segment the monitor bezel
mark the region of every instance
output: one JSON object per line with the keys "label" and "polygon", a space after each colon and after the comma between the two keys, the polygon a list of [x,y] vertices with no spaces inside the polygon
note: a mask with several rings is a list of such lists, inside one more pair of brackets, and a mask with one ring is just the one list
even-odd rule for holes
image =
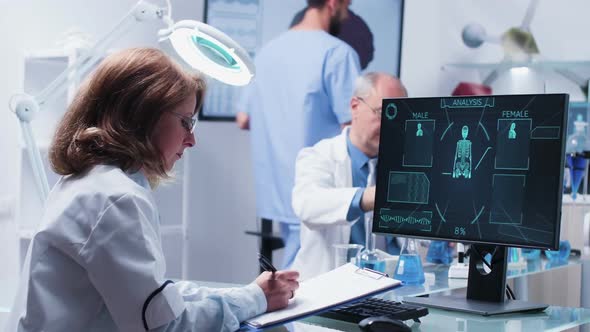
{"label": "monitor bezel", "polygon": [[[397,233],[376,231],[375,223],[377,225],[379,215],[378,211],[379,207],[375,203],[373,217],[373,233],[381,235],[389,235],[412,238],[430,240],[437,240],[470,244],[483,244],[510,247],[557,250],[559,249],[561,225],[561,210],[563,195],[563,191],[557,191],[555,194],[557,202],[556,216],[557,220],[554,235],[553,246],[531,245],[517,243],[493,241],[459,239],[447,237],[425,236],[414,234]],[[462,98],[495,97],[560,96],[563,98],[563,109],[561,138],[561,149],[563,156],[560,160],[560,166],[559,183],[563,183],[563,173],[565,166],[565,155],[566,139],[568,130],[567,126],[569,107],[569,94],[561,93],[550,93],[548,94],[510,94],[488,95],[454,96],[428,97],[418,97],[388,98],[382,100],[382,104],[381,127],[387,119],[385,115],[386,107],[389,102],[403,100],[451,99]],[[380,132],[379,156],[382,152],[382,147],[383,131]],[[377,165],[377,174],[380,174],[379,163]],[[376,186],[379,187],[381,185],[377,182]],[[376,194],[380,190],[376,188]]]}

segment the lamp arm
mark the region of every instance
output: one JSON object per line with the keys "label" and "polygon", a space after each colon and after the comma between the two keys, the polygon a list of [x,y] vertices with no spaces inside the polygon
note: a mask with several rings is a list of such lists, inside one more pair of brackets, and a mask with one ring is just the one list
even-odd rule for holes
{"label": "lamp arm", "polygon": [[531,32],[530,31],[530,25],[536,10],[539,1],[537,0],[531,0],[531,1],[528,6],[524,17],[520,27],[523,30]]}
{"label": "lamp arm", "polygon": [[104,48],[130,28],[136,22],[155,19],[163,19],[163,10],[156,6],[147,2],[140,0],[133,7],[121,20],[90,49],[85,51],[81,56],[57,77],[34,98],[41,107],[52,98],[57,96],[67,88],[67,82],[71,81],[74,73],[77,72],[83,74],[98,62],[101,58]]}
{"label": "lamp arm", "polygon": [[[37,164],[42,165],[41,155],[36,144],[34,142],[33,133],[29,122],[21,122],[21,128],[23,131],[26,144],[29,148],[27,150],[29,159],[35,163],[31,162],[32,165]],[[37,184],[38,189],[41,193],[43,198],[47,198],[49,191],[49,187],[44,167],[32,167],[34,179]]]}
{"label": "lamp arm", "polygon": [[99,52],[115,38],[121,35],[134,22],[138,22],[151,19],[163,19],[163,10],[156,6],[145,1],[139,0],[134,6],[115,26],[112,30],[105,35],[89,50],[82,55],[71,65],[66,69],[35,97],[27,94],[19,94],[12,96],[9,103],[9,107],[16,115],[20,123],[37,190],[40,199],[44,203],[49,193],[49,186],[42,160],[40,152],[36,143],[30,123],[33,120],[40,108],[53,98],[61,93],[67,88],[67,84],[74,76],[76,72],[83,73],[90,69],[100,58],[101,52]]}
{"label": "lamp arm", "polygon": [[[102,41],[100,41],[90,49],[85,51],[77,58],[75,62],[70,65],[62,72],[47,86],[35,97],[36,102],[42,107],[53,99],[62,94],[67,89],[68,83],[75,79],[76,77],[80,77],[99,61],[102,55]],[[127,21],[125,27],[129,26],[131,22]],[[118,26],[119,30],[123,28],[122,26]],[[108,40],[112,37],[107,36]]]}

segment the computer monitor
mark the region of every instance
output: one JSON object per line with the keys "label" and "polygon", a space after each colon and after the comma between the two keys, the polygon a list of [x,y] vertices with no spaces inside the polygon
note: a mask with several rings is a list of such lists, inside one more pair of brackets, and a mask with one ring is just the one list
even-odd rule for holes
{"label": "computer monitor", "polygon": [[[501,95],[458,97],[387,99],[383,101],[373,232],[408,237],[471,243],[477,255],[471,254],[470,259],[467,299],[455,301],[443,300],[441,307],[449,308],[451,302],[459,302],[457,310],[472,311],[487,314],[536,309],[528,304],[505,300],[507,247],[521,247],[547,249],[558,249],[559,239],[568,100],[567,94],[539,94],[535,95]],[[487,254],[491,254],[492,271],[484,271],[482,259]],[[431,304],[434,299],[427,299],[421,304]]]}

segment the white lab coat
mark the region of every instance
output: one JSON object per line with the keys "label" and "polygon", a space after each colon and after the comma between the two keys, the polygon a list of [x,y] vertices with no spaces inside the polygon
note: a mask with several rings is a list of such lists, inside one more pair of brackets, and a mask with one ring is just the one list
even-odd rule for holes
{"label": "white lab coat", "polygon": [[355,221],[351,222],[346,220],[350,204],[358,188],[352,187],[352,177],[351,160],[347,150],[346,136],[350,132],[348,127],[343,130],[341,134],[332,138],[322,140],[313,146],[301,150],[296,161],[295,182],[292,198],[294,212],[301,221],[301,247],[291,268],[300,272],[300,280],[304,280],[332,269],[334,262],[334,253],[333,244],[349,244],[351,228]]}
{"label": "white lab coat", "polygon": [[97,166],[82,177],[63,177],[50,192],[40,230],[33,238],[23,269],[21,283],[6,331],[144,331],[143,310],[145,304],[145,322],[150,329],[161,331],[230,331],[239,328],[239,322],[266,311],[265,296],[259,286],[253,283],[245,287],[221,290],[202,288],[188,282],[169,284],[149,301],[148,297],[165,282],[166,267],[161,245],[158,211],[145,176],[141,172],[130,175],[113,166]]}

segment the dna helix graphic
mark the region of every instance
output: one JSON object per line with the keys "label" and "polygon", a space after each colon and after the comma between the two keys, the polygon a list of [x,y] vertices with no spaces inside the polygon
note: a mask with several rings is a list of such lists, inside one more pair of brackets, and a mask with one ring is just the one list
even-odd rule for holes
{"label": "dna helix graphic", "polygon": [[426,218],[420,218],[418,219],[412,216],[405,218],[401,216],[381,215],[380,217],[382,221],[389,222],[393,222],[401,224],[402,223],[414,224],[429,225],[431,224],[431,220],[430,220]]}

